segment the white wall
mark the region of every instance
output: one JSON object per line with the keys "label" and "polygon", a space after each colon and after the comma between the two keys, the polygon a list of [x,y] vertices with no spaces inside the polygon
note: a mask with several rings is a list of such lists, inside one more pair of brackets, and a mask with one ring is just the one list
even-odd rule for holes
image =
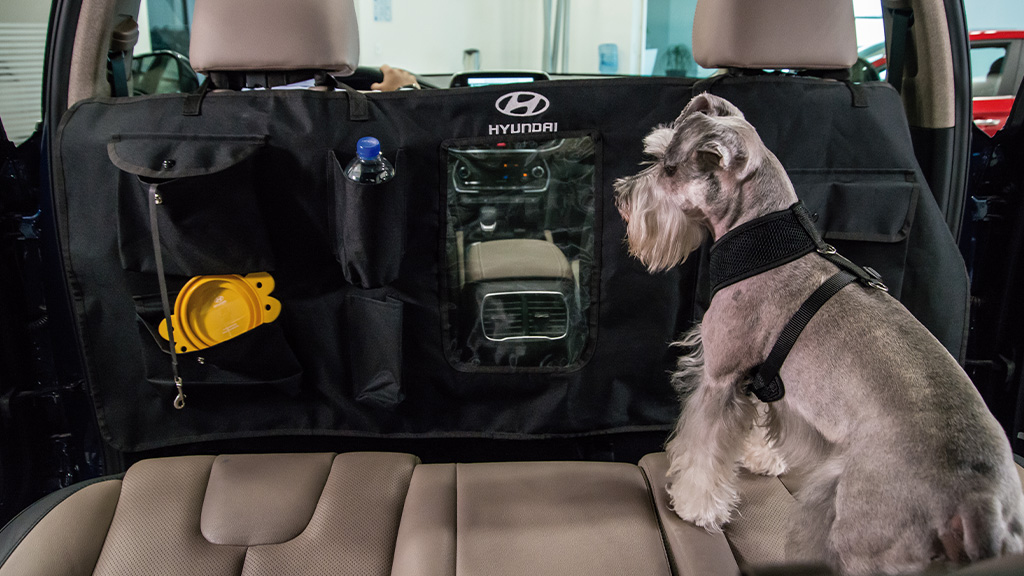
{"label": "white wall", "polygon": [[0,3],[0,23],[14,23],[18,22],[35,23],[47,23],[50,10],[50,2],[43,0],[2,0]]}
{"label": "white wall", "polygon": [[[543,45],[543,0],[356,0],[360,31],[360,65],[390,64],[421,73],[448,73],[462,70],[463,50],[470,48],[479,49],[481,69],[542,69]],[[570,5],[569,54],[569,71],[579,73],[598,73],[598,44],[609,42],[618,44],[620,73],[639,69],[639,47],[643,0],[571,0]],[[390,2],[391,21],[375,21],[374,5],[379,2]]]}
{"label": "white wall", "polygon": [[599,69],[599,59],[598,46],[603,43],[615,43],[618,47],[619,73],[630,74],[639,74],[643,23],[643,0],[572,0],[570,4],[569,57],[569,72],[582,73],[597,73]]}
{"label": "white wall", "polygon": [[542,58],[542,0],[521,0],[514,3],[498,0],[449,0],[425,2],[421,0],[391,0],[391,22],[374,21],[374,0],[357,0],[360,35],[360,65],[388,64],[408,69],[418,73],[444,73],[462,70],[463,49],[474,48],[480,50],[482,69],[539,69]]}

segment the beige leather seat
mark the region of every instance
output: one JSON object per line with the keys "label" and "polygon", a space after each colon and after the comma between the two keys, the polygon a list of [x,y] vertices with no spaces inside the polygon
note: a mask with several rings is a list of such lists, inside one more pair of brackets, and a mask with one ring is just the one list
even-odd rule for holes
{"label": "beige leather seat", "polygon": [[471,283],[492,280],[534,278],[551,278],[573,280],[573,273],[569,261],[558,247],[553,243],[534,239],[504,239],[471,244],[466,251],[466,266],[465,277],[466,283]]}
{"label": "beige leather seat", "polygon": [[[723,534],[712,534],[683,521],[668,509],[665,487],[667,463],[664,453],[649,454],[638,465],[595,462],[517,462],[466,464],[422,464],[409,453],[342,453],[189,456],[146,460],[133,465],[123,477],[85,482],[42,499],[0,531],[0,576],[202,575],[206,576],[313,575],[448,576],[472,574],[550,576],[621,574],[671,576],[735,576],[742,565],[753,566],[778,563],[794,498],[778,478],[744,476],[741,483],[743,499],[735,519]],[[989,563],[1019,570],[1024,558],[1012,558]]]}
{"label": "beige leather seat", "polygon": [[[417,459],[407,454],[354,453],[346,454],[300,454],[193,456],[146,460],[133,465],[123,477],[88,484],[45,512],[0,568],[0,575],[122,575],[126,574],[257,575],[346,573],[388,575],[403,503]],[[28,510],[29,517],[41,511]]]}
{"label": "beige leather seat", "polygon": [[664,474],[666,463],[662,453],[646,457],[641,465],[589,462],[554,462],[420,465],[414,455],[389,453],[188,456],[148,460],[133,465],[123,477],[86,483],[35,504],[0,534],[0,576],[65,575],[185,574],[210,576],[308,574],[396,575],[517,574],[564,576],[602,574],[675,575],[738,574],[738,567],[724,538],[682,522],[665,507]]}

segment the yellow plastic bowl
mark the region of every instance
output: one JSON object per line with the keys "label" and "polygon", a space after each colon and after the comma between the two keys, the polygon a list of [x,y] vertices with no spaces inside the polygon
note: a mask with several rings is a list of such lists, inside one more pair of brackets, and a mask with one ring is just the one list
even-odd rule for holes
{"label": "yellow plastic bowl", "polygon": [[[276,287],[273,279],[268,273],[254,273],[243,277],[239,275],[214,275],[193,277],[180,291],[176,300],[172,324],[175,329],[176,343],[180,352],[189,352],[210,347],[235,337],[265,323],[274,321],[280,313],[280,302],[268,294]],[[166,321],[160,324],[160,334],[166,339]]]}

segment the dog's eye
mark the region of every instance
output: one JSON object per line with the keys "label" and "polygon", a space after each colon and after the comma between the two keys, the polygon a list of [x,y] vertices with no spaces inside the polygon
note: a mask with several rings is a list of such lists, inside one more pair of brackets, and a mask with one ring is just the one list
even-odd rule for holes
{"label": "dog's eye", "polygon": [[674,165],[665,165],[664,167],[664,171],[666,175],[671,177],[675,175],[677,171],[677,167]]}

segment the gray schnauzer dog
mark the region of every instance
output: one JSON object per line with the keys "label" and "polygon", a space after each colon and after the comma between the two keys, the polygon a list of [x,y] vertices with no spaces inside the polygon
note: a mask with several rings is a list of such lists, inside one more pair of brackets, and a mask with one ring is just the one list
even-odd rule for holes
{"label": "gray schnauzer dog", "polygon": [[[780,371],[786,395],[778,402],[762,403],[746,394],[754,372],[764,362],[787,322],[815,290],[840,269],[814,251],[790,262],[722,288],[714,296],[701,324],[676,344],[692,350],[680,360],[673,381],[683,400],[682,414],[667,447],[672,508],[681,517],[713,532],[729,521],[738,496],[736,485],[739,465],[759,474],[776,475],[788,470],[807,480],[796,496],[800,507],[790,532],[787,559],[824,562],[846,574],[888,574],[918,571],[934,560],[957,563],[1024,551],[1024,497],[1005,434],[956,360],[902,305],[883,291],[857,285],[847,285],[824,303],[797,339]],[[792,207],[798,199],[785,170],[737,108],[722,98],[703,93],[692,100],[670,126],[658,126],[644,139],[645,151],[654,160],[638,174],[615,181],[617,207],[627,224],[628,250],[654,273],[680,264],[710,233],[715,241],[741,224]]]}

